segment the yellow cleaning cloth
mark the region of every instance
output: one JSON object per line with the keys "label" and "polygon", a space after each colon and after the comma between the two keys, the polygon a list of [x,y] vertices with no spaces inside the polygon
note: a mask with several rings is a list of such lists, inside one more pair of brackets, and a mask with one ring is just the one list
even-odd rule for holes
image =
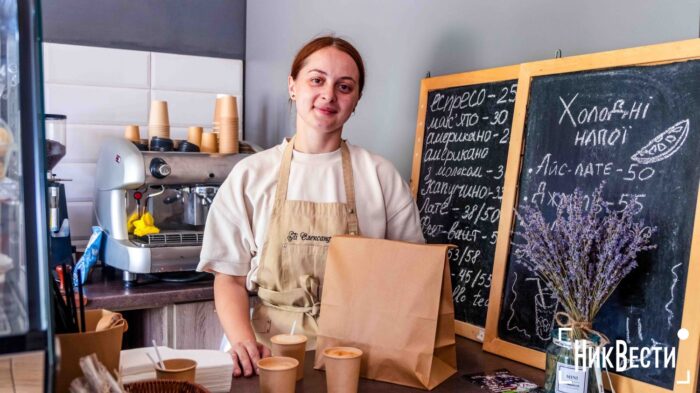
{"label": "yellow cleaning cloth", "polygon": [[146,212],[140,219],[133,222],[135,228],[133,233],[138,236],[145,236],[149,234],[156,234],[160,232],[159,228],[154,225],[154,218],[150,213]]}
{"label": "yellow cleaning cloth", "polygon": [[134,223],[135,221],[139,219],[139,215],[138,212],[134,212],[128,219],[127,223],[127,227],[128,233],[133,233],[135,228]]}

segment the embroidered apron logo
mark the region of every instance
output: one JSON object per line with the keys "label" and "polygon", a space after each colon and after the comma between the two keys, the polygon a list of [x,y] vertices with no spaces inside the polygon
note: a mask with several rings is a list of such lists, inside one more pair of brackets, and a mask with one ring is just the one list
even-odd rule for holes
{"label": "embroidered apron logo", "polygon": [[304,241],[317,242],[322,242],[329,243],[331,239],[331,236],[315,235],[311,235],[304,232],[298,233],[290,230],[287,237],[287,241],[290,242],[294,241],[300,238],[300,240]]}

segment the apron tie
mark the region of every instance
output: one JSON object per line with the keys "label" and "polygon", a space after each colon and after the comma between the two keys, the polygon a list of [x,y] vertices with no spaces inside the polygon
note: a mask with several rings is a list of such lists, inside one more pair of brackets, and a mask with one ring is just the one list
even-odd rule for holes
{"label": "apron tie", "polygon": [[[274,291],[262,287],[258,288],[258,296],[264,305],[276,309],[289,312],[303,313],[315,320],[320,313],[320,303],[318,294],[319,286],[319,282],[317,278],[310,275],[299,276],[300,288],[296,288],[288,291]],[[289,298],[289,296],[296,299],[289,304],[281,304],[276,298]],[[292,305],[300,300],[303,305]]]}
{"label": "apron tie", "polygon": [[280,305],[274,304],[260,298],[262,304],[268,307],[279,310],[289,312],[298,313],[302,313],[310,317],[315,320],[318,317],[320,309],[320,303],[315,303],[310,306],[298,306]]}
{"label": "apron tie", "polygon": [[311,312],[306,314],[315,319],[319,316],[320,311],[319,280],[315,277],[311,275],[304,275],[299,278],[299,281],[307,296],[307,300],[311,303]]}

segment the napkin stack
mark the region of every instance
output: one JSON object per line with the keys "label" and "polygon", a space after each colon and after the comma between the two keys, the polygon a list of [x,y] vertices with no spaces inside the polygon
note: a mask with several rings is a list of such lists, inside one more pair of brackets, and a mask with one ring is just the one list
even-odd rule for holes
{"label": "napkin stack", "polygon": [[[183,358],[195,360],[197,364],[195,378],[195,382],[213,392],[229,392],[231,388],[233,365],[231,357],[229,353],[213,350],[176,350],[162,346],[157,348],[164,359]],[[154,367],[147,354],[157,359],[155,351],[152,347],[121,350],[120,363],[123,382],[128,383],[155,378],[155,372]]]}

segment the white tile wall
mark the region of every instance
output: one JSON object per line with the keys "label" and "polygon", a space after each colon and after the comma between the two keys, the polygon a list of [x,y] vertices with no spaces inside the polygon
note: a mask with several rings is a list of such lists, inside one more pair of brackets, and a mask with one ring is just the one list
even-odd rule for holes
{"label": "white tile wall", "polygon": [[70,202],[91,202],[94,198],[94,178],[96,167],[96,163],[71,163],[61,161],[54,169],[54,173],[62,179],[66,179],[71,180],[64,182],[67,200]]}
{"label": "white tile wall", "polygon": [[172,139],[187,139],[188,129],[184,127],[171,127],[170,130],[170,135]]}
{"label": "white tile wall", "polygon": [[151,67],[152,73],[151,88],[156,89],[208,92],[229,92],[234,95],[242,93],[242,79],[237,76],[242,74],[242,61],[216,58],[210,58],[162,53],[153,53],[151,57]]}
{"label": "white tile wall", "polygon": [[93,219],[94,213],[93,202],[70,202],[68,205],[68,212],[70,220],[71,236],[72,243],[80,248],[84,248],[91,234],[91,227],[93,224]]}
{"label": "white tile wall", "polygon": [[[122,126],[75,124],[72,123],[67,125],[67,151],[65,156],[59,165],[66,163],[83,164],[96,163],[99,149],[105,139],[109,137],[119,137],[123,135],[124,127]],[[145,125],[141,124],[142,133],[145,138]],[[89,145],[86,141],[86,136],[89,136]]]}
{"label": "white tile wall", "polygon": [[118,86],[148,89],[150,87],[149,80],[149,52],[91,47],[59,44],[44,44],[45,83],[57,83],[98,86]]}
{"label": "white tile wall", "polygon": [[243,64],[241,60],[202,57],[49,43],[44,43],[45,111],[67,115],[67,154],[54,170],[58,177],[73,179],[66,183],[66,189],[73,241],[79,248],[84,247],[90,235],[93,218],[93,201],[95,165],[101,144],[109,136],[121,136],[125,125],[139,124],[145,139],[150,101],[154,99],[168,100],[172,138],[185,139],[187,126],[198,125],[211,128],[216,93],[230,94],[238,97],[240,118],[242,119],[242,96]]}
{"label": "white tile wall", "polygon": [[118,87],[102,87],[45,83],[45,112],[50,113],[56,113],[65,114],[71,124],[109,124],[114,125],[129,124],[141,122],[148,118],[149,98],[149,89],[122,88]]}

